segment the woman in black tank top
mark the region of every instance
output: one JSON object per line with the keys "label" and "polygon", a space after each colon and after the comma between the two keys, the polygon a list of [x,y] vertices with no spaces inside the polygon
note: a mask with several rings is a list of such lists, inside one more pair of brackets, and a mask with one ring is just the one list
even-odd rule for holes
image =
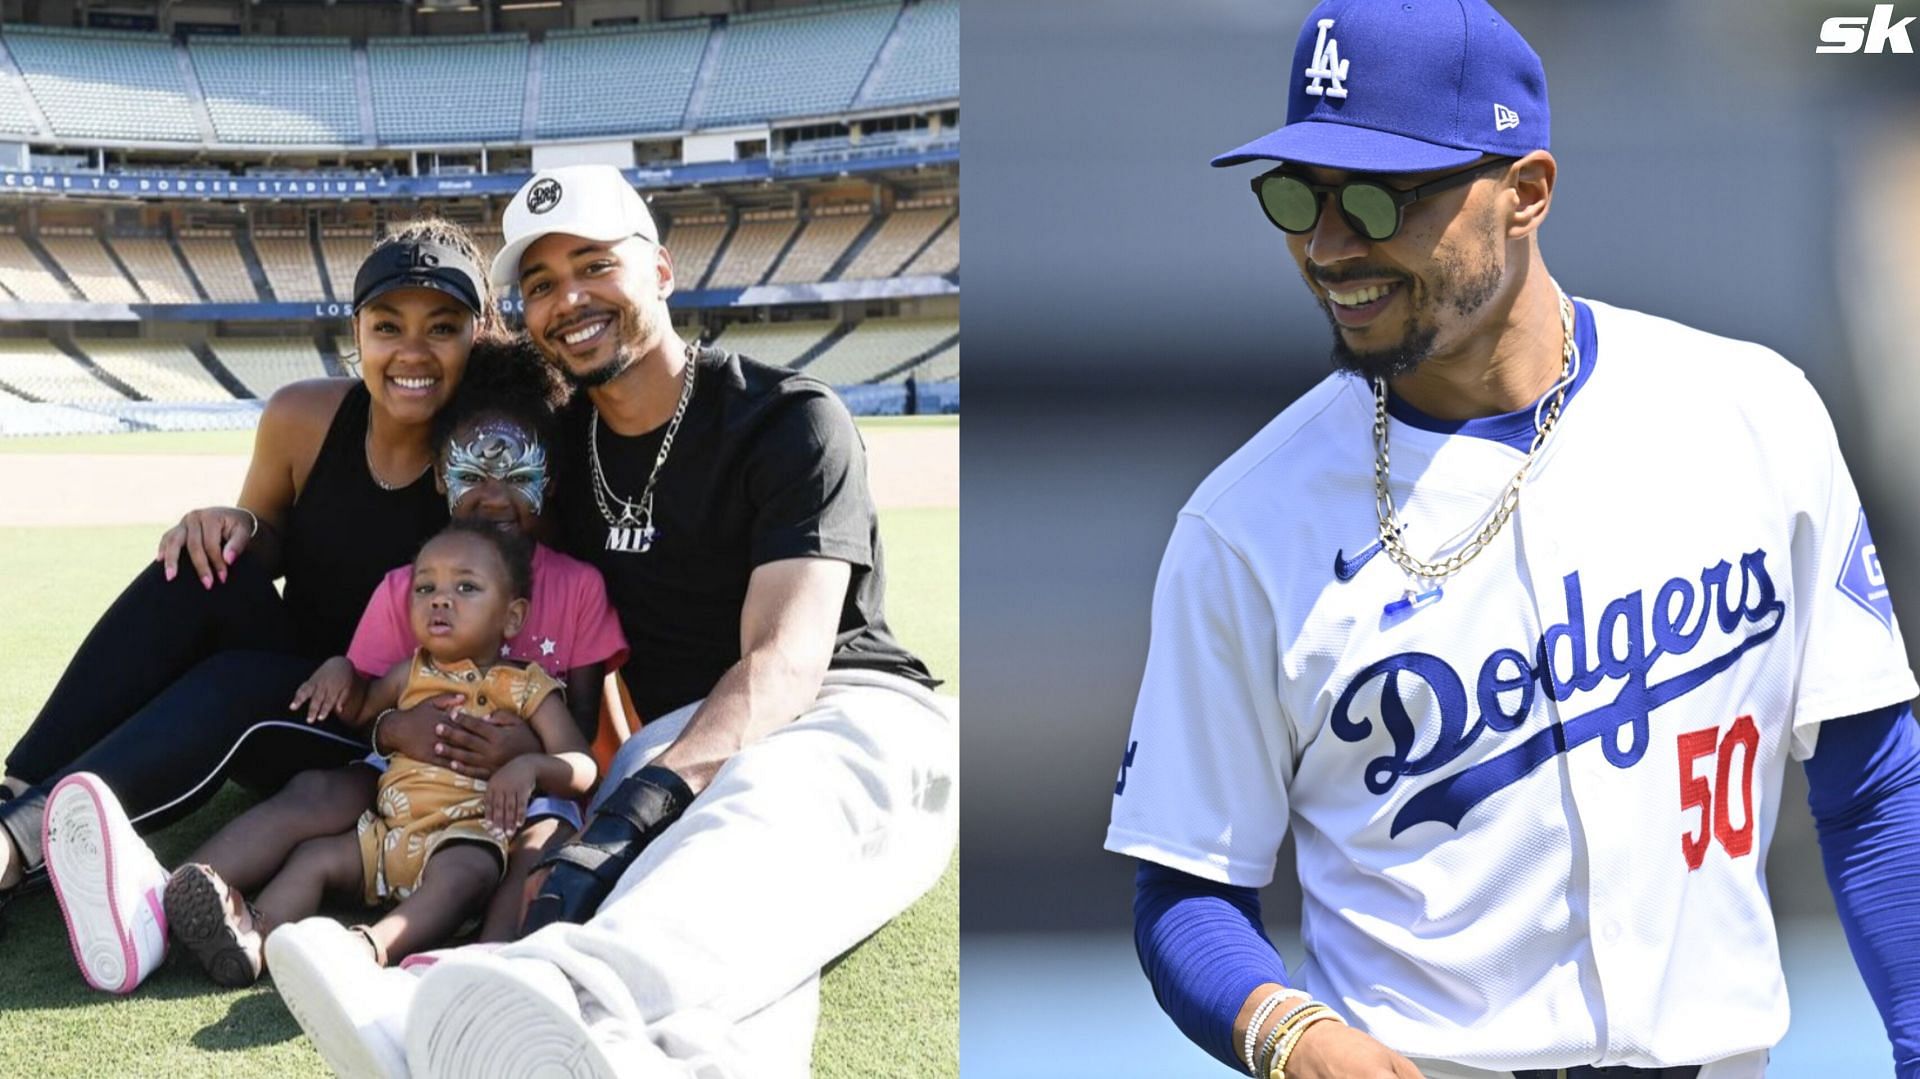
{"label": "woman in black tank top", "polygon": [[[41,834],[46,794],[65,775],[83,770],[102,777],[143,833],[162,827],[208,801],[228,775],[259,788],[276,789],[298,770],[344,763],[366,752],[364,735],[331,720],[311,726],[286,709],[293,692],[323,658],[344,652],[368,598],[386,571],[410,560],[420,543],[444,525],[449,515],[431,473],[430,423],[457,385],[476,335],[495,332],[493,300],[477,249],[459,227],[432,218],[406,225],[376,244],[355,281],[353,328],[361,359],[361,380],[329,379],[292,384],[275,393],[263,412],[239,506],[194,510],[162,538],[159,556],[115,601],[78,649],[41,711],[8,756],[0,799],[0,900],[42,876]],[[284,598],[272,584],[284,577]]]}

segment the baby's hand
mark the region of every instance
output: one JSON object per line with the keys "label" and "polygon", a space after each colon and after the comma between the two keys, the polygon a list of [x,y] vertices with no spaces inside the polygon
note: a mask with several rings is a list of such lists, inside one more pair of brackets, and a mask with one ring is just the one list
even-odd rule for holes
{"label": "baby's hand", "polygon": [[312,724],[319,722],[340,709],[351,692],[356,674],[350,660],[343,656],[328,659],[305,683],[298,688],[289,706],[290,710],[299,711],[304,703],[307,707],[306,723]]}
{"label": "baby's hand", "polygon": [[519,831],[524,822],[537,777],[537,768],[531,756],[521,756],[514,759],[493,773],[488,781],[487,800],[489,824],[496,835],[504,841]]}

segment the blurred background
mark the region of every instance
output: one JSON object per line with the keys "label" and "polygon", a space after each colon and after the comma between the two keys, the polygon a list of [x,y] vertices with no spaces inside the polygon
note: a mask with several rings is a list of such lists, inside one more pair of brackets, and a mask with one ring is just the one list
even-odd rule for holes
{"label": "blurred background", "polygon": [[[1132,864],[1100,848],[1145,650],[1153,575],[1178,507],[1211,468],[1328,371],[1328,328],[1245,186],[1256,166],[1213,171],[1208,159],[1282,123],[1295,33],[1311,3],[1199,0],[1173,5],[1137,0],[969,0],[961,34],[972,127],[968,158],[971,414],[964,453],[963,648],[968,679],[962,1057],[966,1075],[1224,1075],[1161,1015],[1137,966],[1129,931]],[[1566,290],[1771,346],[1805,369],[1834,414],[1910,636],[1920,641],[1920,482],[1913,474],[1920,361],[1905,325],[1920,287],[1913,251],[1920,234],[1919,56],[1816,55],[1822,20],[1873,8],[1791,0],[1495,0],[1542,56],[1549,78],[1559,185],[1542,246]],[[1793,1029],[1773,1058],[1772,1076],[1890,1075],[1888,1043],[1845,948],[1818,862],[1799,766],[1793,767],[1769,868],[1794,1007]],[[1265,903],[1269,928],[1291,967],[1300,961],[1291,850]]]}

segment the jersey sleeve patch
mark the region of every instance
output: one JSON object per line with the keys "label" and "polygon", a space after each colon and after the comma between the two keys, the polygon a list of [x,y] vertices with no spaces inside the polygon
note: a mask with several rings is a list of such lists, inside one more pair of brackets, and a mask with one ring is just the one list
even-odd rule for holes
{"label": "jersey sleeve patch", "polygon": [[1838,589],[1879,621],[1891,632],[1893,621],[1893,609],[1876,547],[1871,535],[1863,507],[1859,514],[1844,566],[1837,582]]}

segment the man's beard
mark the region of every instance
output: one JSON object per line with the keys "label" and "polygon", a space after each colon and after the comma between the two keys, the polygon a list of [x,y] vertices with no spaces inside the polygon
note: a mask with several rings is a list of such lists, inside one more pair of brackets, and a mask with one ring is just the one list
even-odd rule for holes
{"label": "man's beard", "polygon": [[[1336,369],[1368,378],[1394,379],[1414,371],[1432,355],[1439,328],[1431,318],[1435,308],[1448,308],[1460,316],[1471,317],[1493,299],[1499,290],[1503,273],[1489,242],[1480,260],[1473,262],[1460,250],[1443,253],[1438,261],[1425,304],[1418,303],[1413,281],[1403,279],[1401,286],[1411,313],[1405,333],[1398,341],[1386,347],[1364,352],[1357,351],[1348,344],[1331,309],[1331,300],[1322,298],[1320,303],[1332,329],[1331,361]],[[1427,317],[1422,319],[1423,306]]]}
{"label": "man's beard", "polygon": [[[606,385],[633,367],[644,354],[642,346],[651,337],[638,305],[626,304],[617,308],[613,322],[606,332],[617,332],[618,338],[613,354],[601,366],[585,371],[575,371],[562,357],[551,351],[547,355],[568,382],[577,389],[588,390]],[[542,340],[543,348],[552,343]]]}

